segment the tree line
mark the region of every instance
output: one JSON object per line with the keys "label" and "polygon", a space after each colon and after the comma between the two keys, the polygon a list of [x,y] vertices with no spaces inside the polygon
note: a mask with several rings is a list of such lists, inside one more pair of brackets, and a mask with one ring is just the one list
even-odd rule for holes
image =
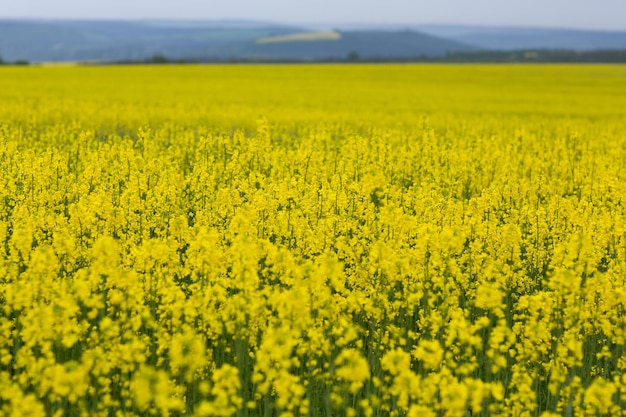
{"label": "tree line", "polygon": [[[174,64],[197,63],[304,63],[308,62],[329,63],[386,63],[399,62],[404,63],[413,62],[436,63],[626,63],[626,49],[577,51],[569,50],[538,50],[491,51],[451,52],[441,56],[429,56],[387,57],[363,56],[357,51],[351,51],[343,57],[334,57],[306,60],[289,58],[285,59],[266,57],[210,57],[198,59],[173,59],[161,54],[157,54],[142,60],[128,60],[91,63],[96,65],[105,64]],[[0,57],[0,65],[30,65],[28,60],[5,61]]]}

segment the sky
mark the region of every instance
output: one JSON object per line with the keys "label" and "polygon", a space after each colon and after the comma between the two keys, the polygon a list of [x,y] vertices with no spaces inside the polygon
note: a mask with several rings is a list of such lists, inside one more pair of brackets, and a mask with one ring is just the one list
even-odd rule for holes
{"label": "sky", "polygon": [[186,19],[200,20],[238,19],[297,24],[438,24],[444,23],[498,26],[502,25],[617,30],[626,30],[626,0],[404,0],[386,0],[382,1],[362,0],[196,0],[33,0],[0,0],[0,18],[91,19]]}

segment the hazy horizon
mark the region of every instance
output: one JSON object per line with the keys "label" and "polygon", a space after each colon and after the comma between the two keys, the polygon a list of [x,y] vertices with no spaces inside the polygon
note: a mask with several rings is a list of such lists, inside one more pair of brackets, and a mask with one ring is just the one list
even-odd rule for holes
{"label": "hazy horizon", "polygon": [[100,1],[87,4],[76,0],[59,0],[53,3],[40,0],[24,0],[19,3],[4,4],[0,13],[0,19],[87,20],[187,20],[191,21],[238,20],[307,26],[358,25],[412,25],[435,24],[561,28],[597,30],[626,30],[626,2],[619,0],[599,0],[593,3],[580,0],[553,0],[549,3],[537,0],[498,2],[491,0],[477,0],[471,3],[463,0],[449,0],[435,3],[422,1],[390,0],[383,4],[379,2],[348,0],[341,1],[319,0],[314,3],[298,4],[284,0],[271,0],[260,3],[249,0],[241,0],[219,5],[193,0],[183,0],[174,5],[170,2],[161,0],[157,1],[137,0],[132,3],[120,0]]}

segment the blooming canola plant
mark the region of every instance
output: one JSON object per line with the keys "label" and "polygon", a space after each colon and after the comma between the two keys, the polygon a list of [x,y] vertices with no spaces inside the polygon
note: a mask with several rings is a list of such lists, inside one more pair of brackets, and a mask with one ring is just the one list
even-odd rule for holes
{"label": "blooming canola plant", "polygon": [[626,68],[622,66],[435,66],[429,65],[295,66],[0,67],[0,416],[31,416],[618,416],[626,407]]}

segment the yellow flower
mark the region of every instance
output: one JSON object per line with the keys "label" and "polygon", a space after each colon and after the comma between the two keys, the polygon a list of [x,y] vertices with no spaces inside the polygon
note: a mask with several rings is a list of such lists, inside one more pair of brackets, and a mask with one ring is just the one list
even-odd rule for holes
{"label": "yellow flower", "polygon": [[354,394],[362,387],[364,383],[370,376],[370,370],[366,360],[356,349],[344,349],[339,354],[335,360],[336,374],[339,379],[345,381],[349,384],[349,391]]}
{"label": "yellow flower", "polygon": [[440,366],[444,356],[444,352],[439,342],[435,340],[421,340],[412,352],[412,356],[422,361],[427,369],[436,370]]}

